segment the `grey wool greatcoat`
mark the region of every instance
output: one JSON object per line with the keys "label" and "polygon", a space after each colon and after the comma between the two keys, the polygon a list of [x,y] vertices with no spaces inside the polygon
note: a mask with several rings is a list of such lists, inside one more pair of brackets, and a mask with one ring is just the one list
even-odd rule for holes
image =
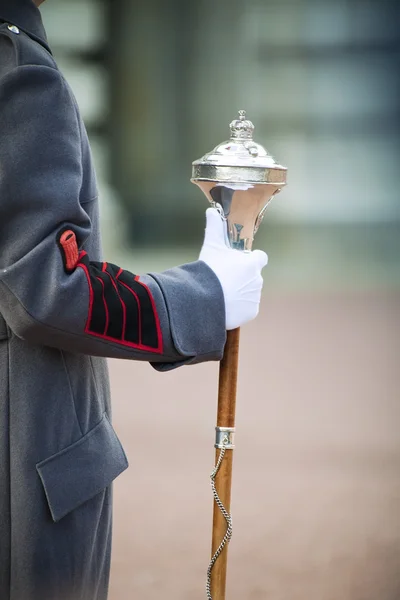
{"label": "grey wool greatcoat", "polygon": [[[163,371],[179,365],[221,359],[226,338],[223,293],[215,274],[202,262],[195,262],[158,274],[137,276],[101,258],[96,181],[88,140],[73,94],[59,70],[49,50],[39,11],[30,0],[0,0],[0,600],[105,600],[107,596],[111,535],[111,482],[128,466],[125,454],[110,421],[110,394],[105,356],[148,361],[156,368]],[[143,394],[139,382],[131,381],[138,386],[137,403]]]}

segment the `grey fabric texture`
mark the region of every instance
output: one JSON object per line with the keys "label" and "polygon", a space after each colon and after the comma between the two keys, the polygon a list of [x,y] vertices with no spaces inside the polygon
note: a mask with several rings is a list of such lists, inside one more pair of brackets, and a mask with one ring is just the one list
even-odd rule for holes
{"label": "grey fabric texture", "polygon": [[[76,442],[52,456],[37,464],[36,467],[43,483],[53,520],[58,521],[72,510],[99,493],[128,466],[125,454],[106,414],[105,414],[99,424]],[[74,485],[77,480],[81,482],[80,486]]]}
{"label": "grey fabric texture", "polygon": [[3,340],[8,339],[9,335],[8,329],[5,321],[3,317],[0,314],[0,340]]}
{"label": "grey fabric texture", "polygon": [[[89,283],[82,268],[66,273],[57,240],[58,231],[67,226],[75,232],[81,250],[86,252],[91,261],[102,261],[96,179],[87,135],[73,94],[58,69],[47,43],[40,15],[31,0],[1,0],[0,7],[0,600],[107,600],[110,561],[112,482],[127,466],[127,459],[111,423],[110,393],[106,357],[148,361],[160,370],[222,357],[226,337],[223,293],[217,277],[205,264],[199,261],[162,273],[141,276],[140,280],[149,288],[160,323],[163,347],[159,354],[95,337],[85,331],[90,303]],[[137,402],[141,402],[140,382],[135,381]],[[10,22],[20,28],[20,34],[8,30]]]}
{"label": "grey fabric texture", "polygon": [[[89,286],[82,268],[68,274],[64,270],[62,256],[56,242],[58,233],[62,227],[69,227],[75,232],[81,249],[86,251],[92,260],[99,258],[100,246],[97,229],[98,213],[96,181],[85,131],[79,116],[73,95],[59,71],[55,67],[30,64],[17,67],[2,77],[0,84],[0,125],[2,132],[0,154],[3,176],[0,180],[0,244],[0,311],[14,333],[27,341],[70,349],[73,336],[73,349],[98,355],[149,360],[149,353],[127,351],[126,347],[116,344],[107,344],[84,333],[89,307]],[[175,327],[185,324],[183,330],[175,333],[184,357],[200,363],[203,353],[206,360],[221,359],[225,338],[225,316],[222,290],[217,278],[205,264],[199,261],[187,267],[176,268],[157,282],[153,275],[145,280],[155,300],[164,340],[164,353],[151,356],[153,362],[182,362],[182,356],[171,341],[172,328],[166,304],[168,297],[172,306],[180,294],[179,315],[174,316]],[[204,310],[211,320],[208,330],[213,335],[204,335]],[[61,339],[65,333],[65,346]]]}
{"label": "grey fabric texture", "polygon": [[[225,312],[224,303],[220,301],[219,293],[215,295],[209,292],[214,289],[217,282],[220,291],[220,284],[214,273],[201,261],[185,265],[159,273],[150,274],[158,284],[163,293],[168,315],[173,344],[177,351],[183,358],[177,363],[160,362],[151,364],[155,369],[161,371],[169,370],[183,364],[195,364],[207,360],[215,360],[215,353],[211,341],[219,341],[220,347],[224,348],[226,332],[223,325],[223,337],[221,337],[222,330],[218,324],[222,319],[225,324]],[[180,292],[182,283],[189,287],[193,293],[192,298]],[[203,334],[199,335],[198,329],[192,325],[198,319]]]}

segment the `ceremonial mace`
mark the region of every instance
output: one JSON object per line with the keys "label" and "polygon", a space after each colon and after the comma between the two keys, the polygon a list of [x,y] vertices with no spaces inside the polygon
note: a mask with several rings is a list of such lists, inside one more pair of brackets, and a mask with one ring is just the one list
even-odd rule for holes
{"label": "ceremonial mace", "polygon": [[[191,181],[200,187],[211,204],[217,208],[226,225],[226,238],[231,247],[239,251],[251,251],[254,236],[258,229],[270,201],[286,184],[286,168],[277,164],[265,149],[253,140],[254,124],[246,118],[246,111],[240,110],[238,119],[230,124],[231,136],[229,140],[219,145],[212,151],[193,163],[192,176]],[[232,519],[230,514],[232,471],[235,425],[235,420],[240,328],[227,332],[227,339],[223,358],[220,364],[216,435],[215,444],[216,452],[215,467],[211,475],[211,482],[214,498],[214,506],[212,540],[212,556],[207,575],[207,600],[225,600],[227,561],[227,548],[232,535]]]}

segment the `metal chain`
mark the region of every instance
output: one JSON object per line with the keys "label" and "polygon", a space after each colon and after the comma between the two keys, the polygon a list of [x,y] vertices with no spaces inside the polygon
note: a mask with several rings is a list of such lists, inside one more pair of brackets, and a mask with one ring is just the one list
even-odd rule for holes
{"label": "metal chain", "polygon": [[218,495],[215,484],[215,479],[223,460],[226,451],[226,447],[222,447],[220,452],[217,463],[210,476],[213,495],[216,503],[227,523],[227,530],[220,544],[210,562],[207,572],[207,582],[206,586],[207,598],[209,600],[213,600],[211,593],[211,578],[212,570],[218,558],[222,552],[225,546],[229,543],[232,536],[232,517],[225,508]]}

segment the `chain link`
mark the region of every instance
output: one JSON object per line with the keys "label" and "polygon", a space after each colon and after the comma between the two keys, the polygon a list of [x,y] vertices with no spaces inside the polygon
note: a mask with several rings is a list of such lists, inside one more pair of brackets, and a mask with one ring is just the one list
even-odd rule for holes
{"label": "chain link", "polygon": [[219,546],[211,559],[207,572],[207,585],[206,583],[207,600],[213,600],[211,593],[211,578],[212,570],[216,562],[226,545],[230,542],[232,535],[232,517],[225,508],[218,495],[215,484],[215,479],[223,460],[226,451],[226,447],[222,447],[220,452],[217,463],[210,476],[213,495],[216,503],[227,523],[227,530]]}

